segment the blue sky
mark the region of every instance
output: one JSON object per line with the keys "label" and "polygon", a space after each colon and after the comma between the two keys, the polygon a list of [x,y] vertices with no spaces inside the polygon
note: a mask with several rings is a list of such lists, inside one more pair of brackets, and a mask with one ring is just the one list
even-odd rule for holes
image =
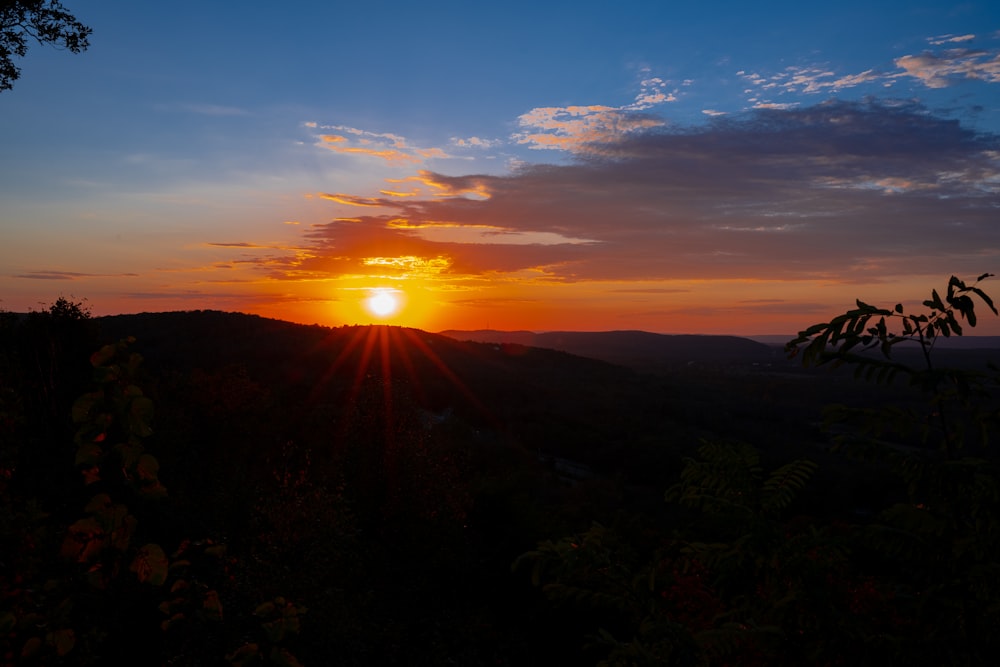
{"label": "blue sky", "polygon": [[90,49],[79,56],[36,45],[21,62],[22,78],[0,97],[0,308],[22,310],[68,295],[88,299],[96,313],[217,308],[334,325],[372,319],[361,305],[373,290],[391,290],[405,305],[390,321],[423,328],[638,329],[667,332],[789,333],[850,307],[854,299],[919,302],[954,273],[966,278],[1000,269],[1000,8],[994,3],[686,3],[421,3],[247,3],[197,2],[152,3],[67,1],[63,4],[94,30]]}

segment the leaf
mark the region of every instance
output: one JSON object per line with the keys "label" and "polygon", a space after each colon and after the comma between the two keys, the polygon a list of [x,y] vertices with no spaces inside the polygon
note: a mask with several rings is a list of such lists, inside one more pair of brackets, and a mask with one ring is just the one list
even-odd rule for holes
{"label": "leaf", "polygon": [[22,648],[21,653],[21,658],[30,658],[38,652],[42,645],[42,640],[38,637],[32,637],[27,640]]}
{"label": "leaf", "polygon": [[139,458],[136,464],[136,471],[140,479],[144,481],[154,481],[158,479],[159,464],[156,458],[149,454],[142,454]]}
{"label": "leaf", "polygon": [[775,511],[783,509],[791,503],[795,496],[805,485],[808,480],[818,468],[817,464],[811,460],[800,459],[785,465],[771,473],[763,485],[761,506],[764,511]]}
{"label": "leaf", "polygon": [[111,508],[113,504],[110,497],[107,493],[103,493],[94,496],[85,507],[84,511],[90,514],[95,514]]}
{"label": "leaf", "polygon": [[83,423],[89,420],[94,406],[104,398],[103,392],[97,391],[83,394],[74,401],[71,411],[73,423]]}
{"label": "leaf", "polygon": [[103,384],[113,382],[119,378],[119,370],[117,366],[100,366],[94,368],[93,375],[94,383]]}
{"label": "leaf", "polygon": [[78,447],[74,462],[74,466],[90,466],[98,464],[103,457],[103,450],[98,444],[92,443],[86,443]]}
{"label": "leaf", "polygon": [[973,287],[969,289],[976,294],[982,299],[995,315],[1000,314],[994,304],[992,300],[984,291],[977,287]]}
{"label": "leaf", "polygon": [[254,643],[249,643],[244,645],[235,651],[225,656],[226,661],[235,667],[243,667],[251,664],[257,660],[260,656],[260,649],[258,644]]}
{"label": "leaf", "polygon": [[53,631],[46,635],[46,643],[54,647],[57,655],[61,657],[67,655],[73,648],[75,644],[75,634],[73,630],[67,628]]}
{"label": "leaf", "polygon": [[60,552],[64,558],[82,563],[91,561],[99,555],[104,545],[104,532],[99,522],[94,517],[88,517],[77,521],[69,527],[67,535],[63,542]]}
{"label": "leaf", "polygon": [[143,583],[149,583],[155,586],[160,586],[165,582],[168,571],[169,562],[166,555],[160,546],[150,543],[141,548],[130,566],[130,571],[135,572],[139,581]]}
{"label": "leaf", "polygon": [[276,608],[274,603],[269,601],[258,605],[254,611],[254,615],[262,617],[271,615],[275,612]]}
{"label": "leaf", "polygon": [[168,495],[166,487],[158,480],[155,480],[150,483],[145,483],[139,488],[139,492],[145,497],[153,499],[160,499],[164,498]]}
{"label": "leaf", "polygon": [[183,612],[177,612],[168,619],[161,622],[161,629],[165,632],[175,625],[183,621],[186,617]]}
{"label": "leaf", "polygon": [[142,438],[148,437],[153,431],[149,424],[152,420],[153,416],[153,404],[152,400],[144,396],[138,396],[131,400],[129,412],[129,425],[131,432]]}
{"label": "leaf", "polygon": [[0,617],[0,636],[7,636],[16,626],[17,622],[17,618],[14,613],[8,611],[1,616]]}
{"label": "leaf", "polygon": [[111,534],[111,541],[112,547],[122,552],[127,550],[131,540],[132,535],[134,534],[137,523],[136,518],[130,515],[126,515]]}
{"label": "leaf", "polygon": [[202,606],[206,617],[211,620],[216,620],[221,621],[223,617],[223,608],[218,593],[214,589],[208,591],[205,595],[205,599]]}
{"label": "leaf", "polygon": [[122,459],[122,466],[126,469],[132,469],[138,462],[144,450],[143,446],[137,442],[119,443],[114,448],[120,455]]}
{"label": "leaf", "polygon": [[96,368],[103,366],[113,359],[117,352],[117,346],[115,345],[109,344],[102,347],[91,355],[90,360],[91,365]]}
{"label": "leaf", "polygon": [[302,667],[302,665],[291,652],[284,648],[275,646],[270,650],[269,657],[270,661],[277,665],[284,667]]}
{"label": "leaf", "polygon": [[937,310],[942,311],[947,310],[936,290],[932,290],[932,296],[931,307]]}

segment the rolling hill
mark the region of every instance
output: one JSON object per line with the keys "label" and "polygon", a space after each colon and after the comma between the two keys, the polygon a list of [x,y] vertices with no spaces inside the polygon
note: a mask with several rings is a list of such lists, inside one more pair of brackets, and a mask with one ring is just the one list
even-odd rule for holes
{"label": "rolling hill", "polygon": [[780,356],[776,348],[747,338],[723,335],[668,335],[637,331],[574,332],[566,331],[547,332],[478,330],[474,331],[448,330],[439,333],[457,340],[484,342],[496,344],[515,344],[557,350],[625,366],[638,370],[645,371],[691,363],[706,364],[720,364],[769,362]]}

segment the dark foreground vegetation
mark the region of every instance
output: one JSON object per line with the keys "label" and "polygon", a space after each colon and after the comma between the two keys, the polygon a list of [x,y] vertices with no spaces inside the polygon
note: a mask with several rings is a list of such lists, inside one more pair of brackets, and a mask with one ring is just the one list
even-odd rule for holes
{"label": "dark foreground vegetation", "polygon": [[91,318],[83,305],[61,298],[46,311],[0,317],[0,664],[53,665],[911,665],[986,665],[1000,653],[1000,483],[994,439],[997,428],[996,374],[984,364],[941,365],[932,344],[938,337],[958,335],[994,304],[978,285],[952,279],[943,299],[935,291],[920,314],[859,304],[840,318],[805,330],[784,352],[744,359],[694,356],[651,359],[646,372],[555,351],[499,342],[477,343],[394,327],[309,327],[244,315],[205,311]]}

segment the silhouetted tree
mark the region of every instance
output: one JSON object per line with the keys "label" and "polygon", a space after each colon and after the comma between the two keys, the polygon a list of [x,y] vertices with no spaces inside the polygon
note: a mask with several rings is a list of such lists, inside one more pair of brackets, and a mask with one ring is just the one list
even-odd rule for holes
{"label": "silhouetted tree", "polygon": [[20,77],[20,68],[15,65],[13,57],[25,57],[31,39],[41,44],[55,44],[74,53],[79,53],[89,48],[89,39],[92,29],[82,23],[57,0],[0,0],[0,91],[11,89],[14,81]]}

